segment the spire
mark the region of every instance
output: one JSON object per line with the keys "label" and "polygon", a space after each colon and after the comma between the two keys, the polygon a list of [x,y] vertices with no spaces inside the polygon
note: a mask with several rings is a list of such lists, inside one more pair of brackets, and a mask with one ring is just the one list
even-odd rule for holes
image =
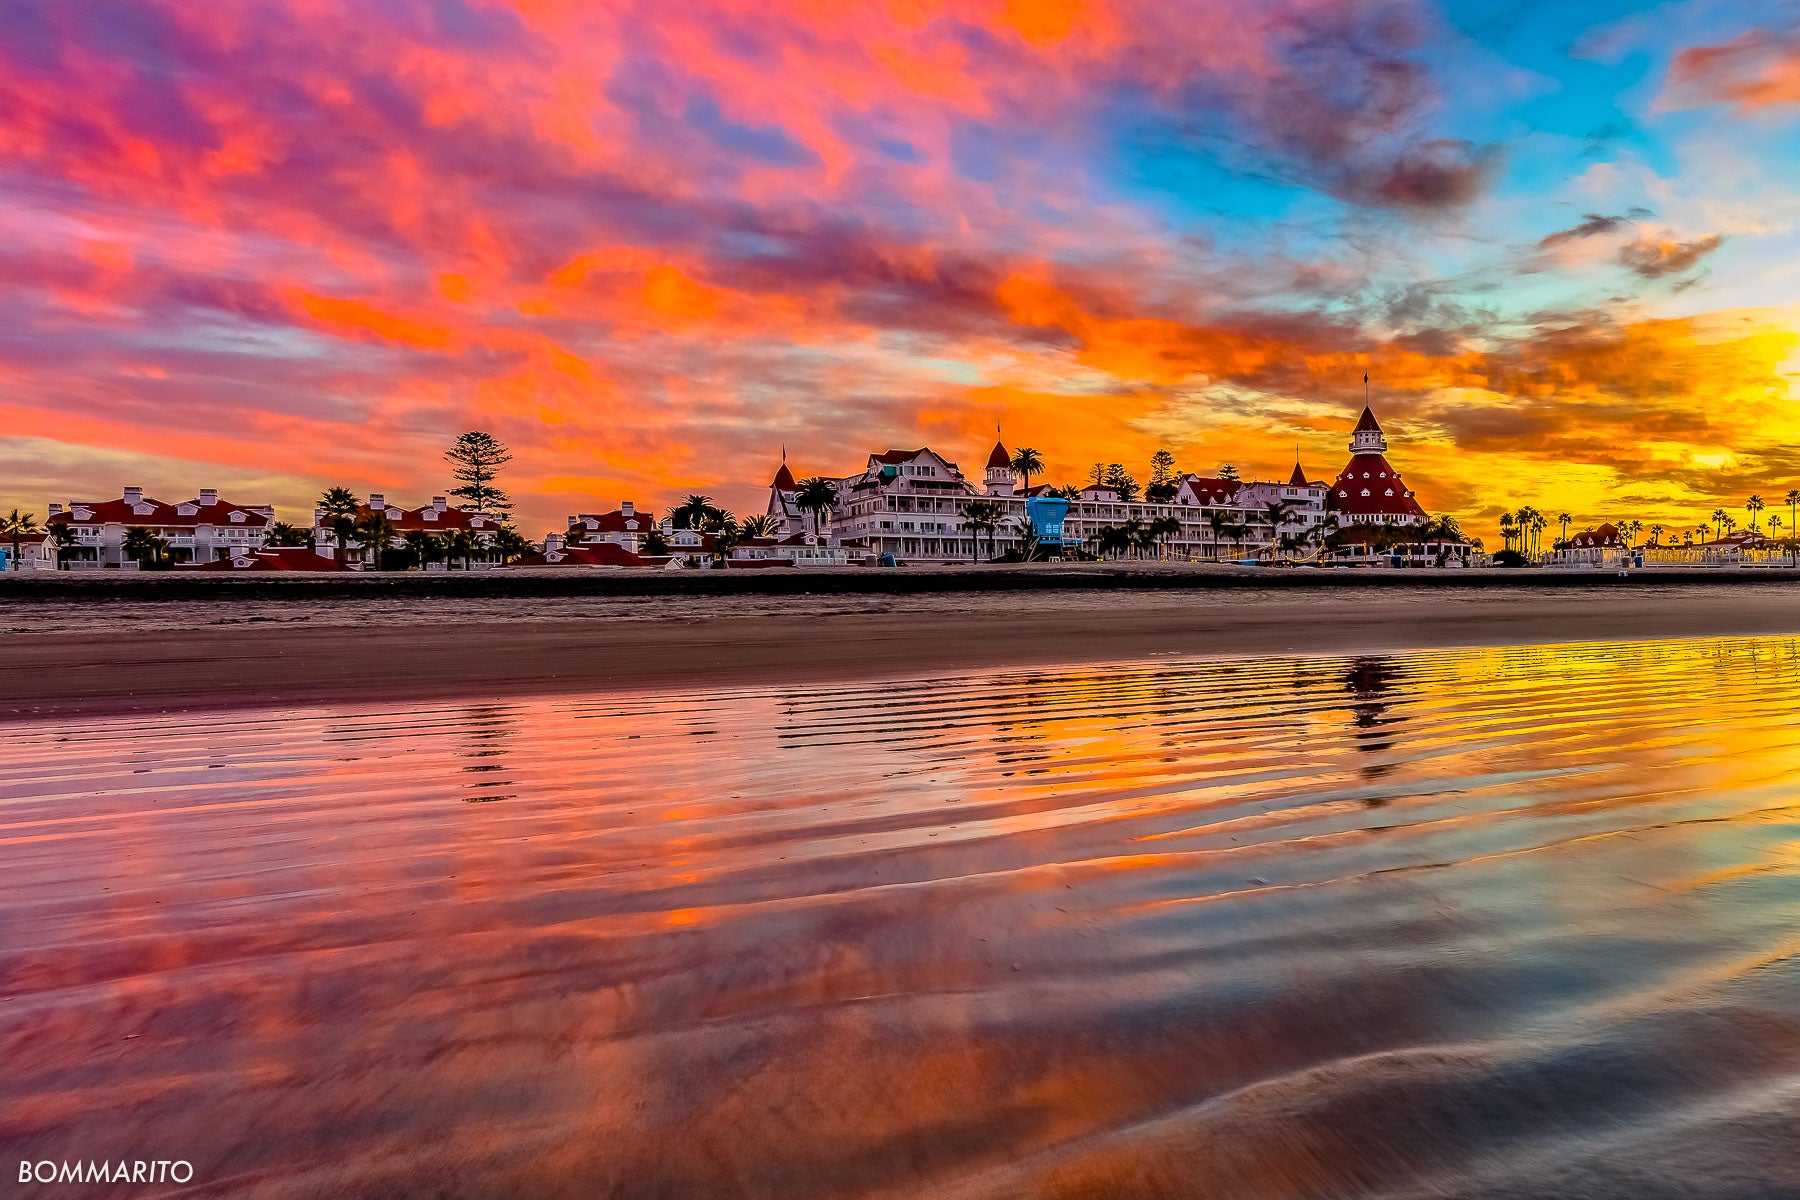
{"label": "spire", "polygon": [[773,490],[790,492],[798,490],[796,481],[786,461],[785,450],[784,446],[782,462],[770,486]]}
{"label": "spire", "polygon": [[1308,486],[1309,483],[1297,458],[1290,478],[1288,486],[1295,487]]}
{"label": "spire", "polygon": [[1002,442],[997,441],[988,459],[986,466],[989,471],[1004,469],[1010,472],[1011,466],[1011,458]]}

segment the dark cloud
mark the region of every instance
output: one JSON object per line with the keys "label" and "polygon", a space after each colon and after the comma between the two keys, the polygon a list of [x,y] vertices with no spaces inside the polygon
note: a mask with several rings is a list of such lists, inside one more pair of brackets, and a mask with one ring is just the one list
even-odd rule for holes
{"label": "dark cloud", "polygon": [[1462,140],[1438,139],[1404,150],[1389,161],[1351,170],[1340,185],[1346,197],[1359,202],[1409,210],[1433,210],[1453,208],[1468,204],[1484,192],[1498,164],[1499,152],[1495,147],[1484,147]]}
{"label": "dark cloud", "polygon": [[1613,232],[1629,224],[1625,217],[1594,214],[1589,213],[1578,225],[1554,232],[1540,239],[1537,245],[1539,249],[1551,249],[1567,243]]}
{"label": "dark cloud", "polygon": [[1648,237],[1641,238],[1621,248],[1617,260],[1643,278],[1656,279],[1688,271],[1722,244],[1723,236],[1714,234],[1688,242],[1667,241]]}

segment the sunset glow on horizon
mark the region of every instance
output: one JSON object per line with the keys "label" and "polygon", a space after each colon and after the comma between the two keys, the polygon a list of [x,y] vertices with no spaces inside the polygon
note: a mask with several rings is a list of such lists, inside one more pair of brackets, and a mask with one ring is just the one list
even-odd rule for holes
{"label": "sunset glow on horizon", "polygon": [[1800,34],[1791,5],[1688,0],[1667,5],[1288,0],[823,0],[224,1],[20,0],[0,25],[0,305],[0,507],[113,496],[128,482],[172,502],[210,485],[296,520],[333,483],[418,504],[447,489],[442,450],[464,429],[490,429],[517,454],[506,480],[529,536],[625,498],[660,510],[691,490],[757,512],[784,446],[796,474],[853,472],[871,450],[930,445],[977,477],[995,432],[1043,453],[1051,483],[1079,482],[1095,460],[1143,465],[1163,445],[1185,470],[1285,477],[1296,453],[1315,479],[1341,468],[1367,375],[1397,465],[1422,502],[1498,546],[1497,515],[1526,503],[1586,525],[1629,516],[1689,528],[1713,510],[1800,486],[1800,421],[1792,391],[1799,347]]}

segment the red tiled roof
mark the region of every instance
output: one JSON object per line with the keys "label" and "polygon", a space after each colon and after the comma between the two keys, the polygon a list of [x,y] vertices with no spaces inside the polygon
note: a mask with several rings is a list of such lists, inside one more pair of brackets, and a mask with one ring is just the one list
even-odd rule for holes
{"label": "red tiled roof", "polygon": [[873,461],[885,464],[895,464],[909,462],[921,455],[927,453],[927,448],[921,448],[912,451],[891,449],[881,454],[871,456]]}
{"label": "red tiled roof", "polygon": [[987,469],[1001,469],[1010,468],[1011,460],[1002,442],[997,441],[986,463]]}
{"label": "red tiled roof", "polygon": [[661,566],[669,561],[670,556],[651,556],[634,554],[615,543],[602,542],[568,546],[559,552],[561,557],[555,561],[550,561],[544,553],[536,553],[522,556],[514,560],[520,566],[583,566],[650,567]]}
{"label": "red tiled roof", "polygon": [[1297,460],[1287,486],[1308,486],[1308,481],[1299,462]]}
{"label": "red tiled roof", "polygon": [[[262,528],[270,523],[270,518],[247,507],[222,501],[200,506],[197,500],[171,505],[145,496],[138,505],[149,509],[149,513],[140,513],[123,499],[95,502],[74,502],[69,509],[47,518],[46,524],[98,525],[116,523],[128,526],[163,527],[196,527],[203,525],[249,528]],[[91,512],[87,521],[76,520],[72,510],[77,508]],[[243,513],[242,519],[233,521],[232,513]],[[189,506],[195,511],[184,514],[179,510]]]}
{"label": "red tiled roof", "polygon": [[643,534],[658,528],[658,523],[654,513],[636,510],[628,516],[621,509],[601,514],[579,514],[576,523],[593,532]]}
{"label": "red tiled roof", "polygon": [[1177,494],[1184,485],[1202,504],[1220,504],[1232,501],[1243,484],[1238,480],[1232,480],[1216,477],[1204,477],[1188,474],[1178,481]]}
{"label": "red tiled roof", "polygon": [[183,570],[224,572],[242,570],[324,572],[343,571],[349,569],[340,561],[322,556],[304,547],[265,547],[257,550],[242,552],[227,558],[201,564],[182,564],[174,569]]}
{"label": "red tiled roof", "polygon": [[1574,548],[1597,548],[1623,546],[1623,540],[1616,526],[1610,523],[1604,523],[1596,528],[1575,534],[1570,540],[1570,545]]}
{"label": "red tiled roof", "polygon": [[1382,454],[1356,454],[1333,484],[1327,498],[1329,509],[1356,517],[1425,517],[1425,511]]}
{"label": "red tiled roof", "polygon": [[[427,506],[416,509],[401,509],[396,505],[388,504],[384,509],[397,532],[403,533],[415,530],[432,531],[467,529],[477,532],[494,532],[502,527],[502,519],[492,514],[482,514],[454,507],[437,510]],[[360,522],[373,514],[374,510],[365,504],[357,508],[354,520]],[[436,511],[434,519],[426,520],[425,514]],[[397,511],[400,516],[391,515]]]}
{"label": "red tiled roof", "polygon": [[797,484],[795,478],[784,459],[771,484],[772,489],[784,491],[797,491]]}
{"label": "red tiled roof", "polygon": [[1381,428],[1370,407],[1365,405],[1353,432],[1381,432]]}

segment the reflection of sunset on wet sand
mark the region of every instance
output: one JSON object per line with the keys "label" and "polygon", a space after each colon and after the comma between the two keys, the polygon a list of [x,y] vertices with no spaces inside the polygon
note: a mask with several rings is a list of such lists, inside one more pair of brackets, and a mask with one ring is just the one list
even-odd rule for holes
{"label": "reflection of sunset on wet sand", "polygon": [[1787,1144],[1800,1087],[1793,781],[1800,644],[1763,639],[1045,670],[934,681],[453,705],[13,724],[0,807],[0,1142],[10,1160],[181,1156],[194,1162],[196,1194],[277,1196],[1465,1196],[1773,1194],[1800,1168]]}

